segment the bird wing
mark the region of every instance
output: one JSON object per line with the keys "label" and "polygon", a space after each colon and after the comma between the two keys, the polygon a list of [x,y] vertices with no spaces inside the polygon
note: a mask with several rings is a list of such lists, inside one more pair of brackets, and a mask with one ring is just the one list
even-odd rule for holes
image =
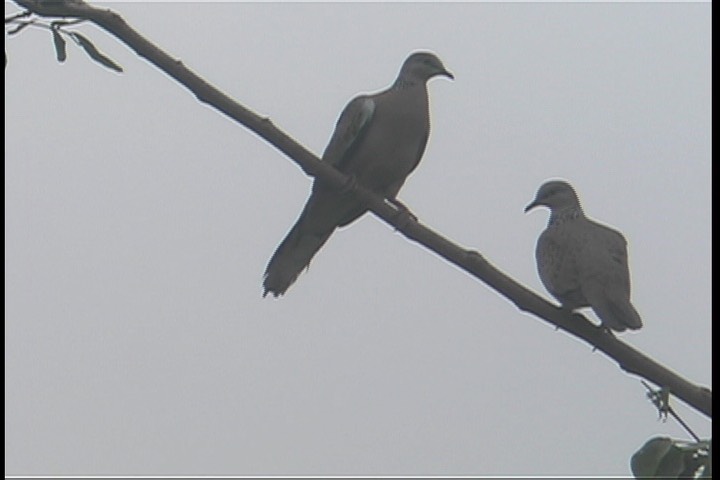
{"label": "bird wing", "polygon": [[341,114],[338,120],[333,134],[323,154],[323,159],[342,171],[347,172],[349,167],[346,160],[351,157],[350,153],[360,145],[375,112],[375,101],[369,96],[363,95],[357,97],[350,101]]}
{"label": "bird wing", "polygon": [[585,246],[582,258],[583,264],[581,268],[586,279],[593,279],[603,285],[605,289],[622,292],[629,298],[630,294],[630,279],[627,249],[627,242],[621,233],[607,226],[587,220],[585,232]]}

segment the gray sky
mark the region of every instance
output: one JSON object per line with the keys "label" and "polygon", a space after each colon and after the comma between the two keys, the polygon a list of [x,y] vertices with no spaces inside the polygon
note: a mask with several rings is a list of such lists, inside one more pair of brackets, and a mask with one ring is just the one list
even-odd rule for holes
{"label": "gray sky", "polygon": [[[79,29],[126,69],[122,76],[103,69],[72,44],[65,65],[55,62],[50,34],[37,28],[5,41],[9,62],[5,75],[5,461],[7,474],[628,475],[630,456],[653,435],[688,438],[674,422],[661,423],[640,382],[583,343],[518,310],[503,297],[369,215],[333,236],[282,300],[261,299],[264,265],[299,214],[312,182],[294,164],[252,133],[198,102],[185,89],[105,33],[88,25]],[[535,272],[534,245],[548,218],[547,210],[522,213],[544,179],[561,176],[575,184],[588,215],[621,230],[628,238],[634,302],[646,326],[622,338],[692,381],[711,386],[711,104],[710,4],[365,3],[361,4],[109,3],[143,34],[243,104],[263,115],[320,155],[342,108],[355,95],[389,86],[408,53],[422,48],[436,52],[457,78],[430,82],[432,131],[425,156],[399,195],[425,225],[486,256],[494,265],[549,299]],[[699,435],[709,438],[711,423],[677,400],[674,406]]]}

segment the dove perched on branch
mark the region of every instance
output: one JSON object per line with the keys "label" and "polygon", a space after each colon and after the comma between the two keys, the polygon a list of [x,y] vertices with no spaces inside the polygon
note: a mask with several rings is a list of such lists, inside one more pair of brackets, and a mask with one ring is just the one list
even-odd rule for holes
{"label": "dove perched on branch", "polygon": [[[415,52],[405,60],[395,81],[389,88],[378,93],[358,96],[349,103],[341,114],[321,160],[351,176],[360,184],[393,201],[408,175],[417,167],[425,149],[430,129],[427,81],[436,76],[454,78],[437,56],[428,52]],[[296,223],[275,251],[265,271],[263,297],[269,293],[276,297],[284,294],[337,227],[348,225],[368,210],[351,192],[331,188],[316,178],[309,198]]]}
{"label": "dove perched on branch", "polygon": [[537,267],[540,279],[549,292],[567,309],[572,310],[583,307],[591,307],[606,328],[621,332],[627,329],[638,329],[642,327],[642,320],[630,300],[630,279],[626,241],[621,233],[586,217],[576,193],[571,185],[565,181],[553,180],[547,182],[540,187],[534,200],[525,209],[525,213],[537,206],[547,206],[551,212],[547,227],[538,238],[536,249]]}

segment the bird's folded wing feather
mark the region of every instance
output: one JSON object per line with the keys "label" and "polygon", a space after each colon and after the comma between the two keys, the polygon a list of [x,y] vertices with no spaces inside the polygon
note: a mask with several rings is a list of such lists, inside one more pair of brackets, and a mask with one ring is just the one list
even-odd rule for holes
{"label": "bird's folded wing feather", "polygon": [[323,161],[327,161],[342,171],[346,172],[352,167],[343,162],[349,157],[348,153],[359,146],[366,130],[372,120],[375,110],[375,102],[370,96],[358,96],[351,101],[344,109],[339,118],[334,132],[323,155]]}
{"label": "bird's folded wing feather", "polygon": [[629,295],[630,283],[626,240],[620,233],[606,226],[588,222],[587,235],[592,248],[587,248],[583,260],[583,269],[585,277],[593,277],[608,289],[618,289],[625,292]]}

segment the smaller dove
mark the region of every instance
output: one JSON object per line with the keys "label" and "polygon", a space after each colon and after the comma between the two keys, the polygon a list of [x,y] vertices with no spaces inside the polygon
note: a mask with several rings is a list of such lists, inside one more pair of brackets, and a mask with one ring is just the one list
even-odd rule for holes
{"label": "smaller dove", "polygon": [[545,183],[540,187],[534,200],[525,209],[525,213],[538,206],[547,206],[551,212],[547,227],[539,237],[536,248],[536,258],[539,277],[546,288],[561,304],[563,308],[573,310],[584,307],[591,307],[606,328],[621,332],[629,328],[635,330],[642,327],[642,320],[630,300],[630,279],[626,240],[620,232],[592,220],[585,216],[576,193],[571,185],[565,181],[553,180]]}

